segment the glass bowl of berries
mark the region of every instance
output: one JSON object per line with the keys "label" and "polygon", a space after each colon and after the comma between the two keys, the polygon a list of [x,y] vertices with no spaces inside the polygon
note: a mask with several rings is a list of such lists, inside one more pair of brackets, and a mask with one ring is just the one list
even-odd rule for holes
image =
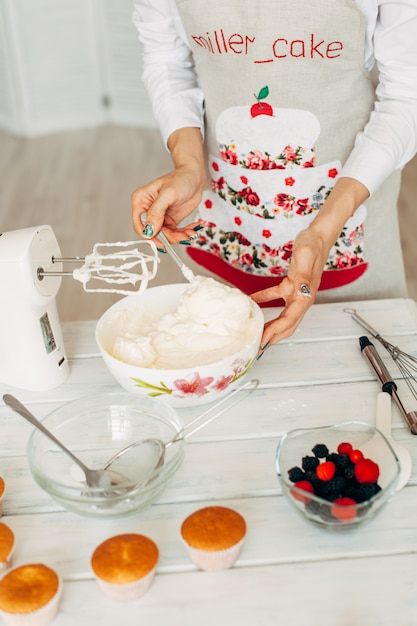
{"label": "glass bowl of berries", "polygon": [[367,520],[372,519],[383,506],[387,503],[395,492],[400,471],[400,462],[388,441],[379,430],[366,423],[353,421],[329,426],[307,429],[296,429],[288,432],[281,438],[276,455],[276,470],[285,496],[294,508],[306,519],[322,527],[338,530],[355,527]]}

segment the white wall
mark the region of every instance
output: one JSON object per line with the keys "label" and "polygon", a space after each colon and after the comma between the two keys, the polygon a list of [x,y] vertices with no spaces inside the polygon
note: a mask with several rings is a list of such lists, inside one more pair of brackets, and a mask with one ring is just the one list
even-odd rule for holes
{"label": "white wall", "polygon": [[156,126],[148,98],[141,80],[141,50],[131,18],[132,11],[131,0],[0,0],[0,126],[16,134],[30,136],[106,123],[113,123],[137,126]]}

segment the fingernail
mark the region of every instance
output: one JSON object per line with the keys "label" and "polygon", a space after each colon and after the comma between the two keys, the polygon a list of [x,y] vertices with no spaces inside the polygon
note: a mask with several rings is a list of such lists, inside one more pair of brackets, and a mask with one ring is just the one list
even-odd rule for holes
{"label": "fingernail", "polygon": [[180,244],[185,245],[190,245],[190,241],[188,240],[182,240],[178,243]]}
{"label": "fingernail", "polygon": [[150,238],[153,236],[154,232],[154,226],[151,224],[146,224],[142,232],[145,237]]}
{"label": "fingernail", "polygon": [[256,360],[258,360],[263,356],[264,352],[263,350],[256,358]]}
{"label": "fingernail", "polygon": [[166,250],[161,248],[157,248],[157,251],[161,253],[166,254],[167,251]]}
{"label": "fingernail", "polygon": [[267,347],[269,345],[270,341],[266,342],[262,347],[261,345],[261,351],[264,351]]}
{"label": "fingernail", "polygon": [[199,224],[193,228],[194,231],[198,231],[204,228],[203,225]]}

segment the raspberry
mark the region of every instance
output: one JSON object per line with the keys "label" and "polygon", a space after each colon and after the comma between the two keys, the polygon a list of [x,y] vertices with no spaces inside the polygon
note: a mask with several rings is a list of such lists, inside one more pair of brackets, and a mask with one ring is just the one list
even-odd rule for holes
{"label": "raspberry", "polygon": [[298,467],[294,467],[289,470],[288,471],[288,476],[290,481],[295,483],[296,482],[302,481],[305,477],[305,475],[302,469]]}
{"label": "raspberry", "polygon": [[356,463],[364,458],[364,456],[362,452],[360,450],[352,449],[349,454],[349,456],[350,460],[354,463]]}
{"label": "raspberry", "polygon": [[343,442],[338,445],[337,450],[339,454],[348,455],[353,448],[352,444],[351,444],[347,442]]}
{"label": "raspberry", "polygon": [[372,483],[376,482],[379,476],[379,466],[375,462],[370,459],[362,459],[355,464],[354,473],[355,477],[359,483]]}
{"label": "raspberry", "polygon": [[343,497],[335,500],[331,508],[331,512],[334,517],[344,522],[354,520],[357,514],[357,509],[355,500],[347,497]]}
{"label": "raspberry", "polygon": [[319,463],[318,459],[314,456],[306,456],[302,458],[302,468],[306,471],[311,470],[315,470],[317,467]]}
{"label": "raspberry", "polygon": [[[313,494],[314,490],[313,485],[309,481],[303,480],[295,483],[294,487],[305,492]],[[298,500],[305,504],[311,501],[311,498],[308,497],[308,495],[304,496],[293,489],[291,489],[291,493],[294,499]]]}
{"label": "raspberry", "polygon": [[317,466],[316,473],[319,479],[323,481],[328,481],[332,479],[336,471],[336,467],[334,463],[330,461],[326,461]]}
{"label": "raspberry", "polygon": [[328,447],[324,444],[316,444],[312,449],[313,454],[318,458],[325,458],[329,453]]}

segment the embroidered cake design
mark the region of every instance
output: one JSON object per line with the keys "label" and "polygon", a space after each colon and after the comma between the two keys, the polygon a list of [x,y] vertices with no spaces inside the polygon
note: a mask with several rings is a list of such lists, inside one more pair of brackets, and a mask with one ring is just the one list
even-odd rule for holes
{"label": "embroidered cake design", "polygon": [[[205,192],[199,215],[206,224],[205,234],[199,238],[197,246],[219,256],[235,267],[251,273],[267,276],[285,275],[288,269],[293,241],[298,231],[308,226],[320,209],[334,185],[341,168],[339,160],[316,166],[314,146],[320,132],[320,123],[312,112],[296,109],[273,108],[267,100],[269,93],[268,87],[262,87],[252,105],[232,107],[222,112],[216,123],[217,155],[211,154],[209,160],[212,190]],[[325,269],[349,267],[363,263],[363,224],[366,214],[365,206],[361,206],[346,224],[337,242],[333,248]]]}

